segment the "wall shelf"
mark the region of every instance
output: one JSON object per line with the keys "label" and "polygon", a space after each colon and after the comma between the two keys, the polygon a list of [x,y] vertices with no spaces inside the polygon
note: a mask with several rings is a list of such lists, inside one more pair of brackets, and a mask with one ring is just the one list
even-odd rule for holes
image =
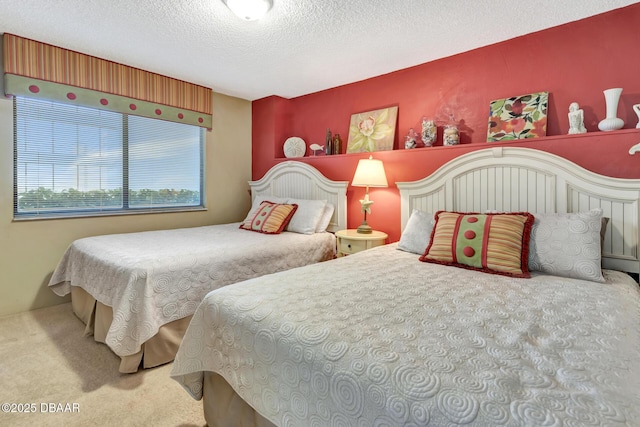
{"label": "wall shelf", "polygon": [[421,147],[410,149],[398,148],[393,150],[379,151],[370,153],[366,152],[356,153],[346,153],[330,155],[318,155],[320,156],[307,155],[297,158],[276,157],[276,161],[287,160],[314,159],[343,159],[351,157],[359,157],[370,154],[388,156],[383,153],[396,153],[401,152],[409,154],[414,154],[432,151],[449,150],[462,150],[466,151],[471,147],[479,149],[494,146],[511,146],[525,143],[530,144],[545,143],[559,141],[591,140],[593,138],[603,138],[607,139],[611,137],[637,134],[640,138],[640,128],[632,128],[613,131],[606,131],[588,132],[583,134],[561,135],[551,135],[543,137],[513,140],[490,142],[480,142],[461,144],[450,146],[437,145],[430,147]]}

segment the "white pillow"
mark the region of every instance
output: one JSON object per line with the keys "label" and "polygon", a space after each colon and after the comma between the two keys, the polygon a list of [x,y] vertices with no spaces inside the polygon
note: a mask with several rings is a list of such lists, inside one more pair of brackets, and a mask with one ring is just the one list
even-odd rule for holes
{"label": "white pillow", "polygon": [[555,275],[598,282],[604,282],[601,267],[601,230],[603,223],[602,219],[603,213],[602,209],[593,209],[588,212],[548,214],[534,214],[535,220],[531,231],[530,246],[528,264],[531,271],[536,270]]}
{"label": "white pillow", "polygon": [[322,214],[315,231],[317,233],[325,232],[327,230],[335,209],[334,205],[330,203],[326,203]]}
{"label": "white pillow", "polygon": [[414,208],[402,234],[397,248],[401,250],[421,255],[423,255],[429,243],[434,224],[435,224],[434,215],[415,209]]}
{"label": "white pillow", "polygon": [[286,228],[287,231],[305,234],[314,234],[321,218],[327,201],[325,200],[313,200],[289,198],[286,203],[291,204],[297,204],[298,207],[294,215]]}
{"label": "white pillow", "polygon": [[243,222],[246,222],[249,218],[253,218],[255,211],[257,211],[263,201],[267,201],[278,204],[286,204],[288,199],[271,195],[256,195],[252,202],[252,205],[248,213]]}

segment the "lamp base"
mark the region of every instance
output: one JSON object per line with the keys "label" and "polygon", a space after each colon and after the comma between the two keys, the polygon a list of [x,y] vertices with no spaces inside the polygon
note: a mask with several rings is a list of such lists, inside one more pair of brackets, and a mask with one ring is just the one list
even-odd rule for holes
{"label": "lamp base", "polygon": [[373,230],[372,229],[365,221],[357,228],[357,233],[366,234],[371,234]]}

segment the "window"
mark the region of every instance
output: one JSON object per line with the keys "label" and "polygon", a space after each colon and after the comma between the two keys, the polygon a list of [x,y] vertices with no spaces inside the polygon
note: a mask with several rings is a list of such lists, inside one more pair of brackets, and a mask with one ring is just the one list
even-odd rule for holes
{"label": "window", "polygon": [[109,213],[192,209],[203,206],[203,167],[204,131],[200,127],[29,98],[14,97],[14,214],[15,218],[41,216],[77,216]]}

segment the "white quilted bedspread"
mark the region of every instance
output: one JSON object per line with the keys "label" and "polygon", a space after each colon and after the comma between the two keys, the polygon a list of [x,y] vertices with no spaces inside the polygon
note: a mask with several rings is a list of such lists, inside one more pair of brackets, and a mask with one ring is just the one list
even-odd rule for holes
{"label": "white quilted bedspread", "polygon": [[640,288],[624,273],[605,271],[606,284],[536,274],[530,279],[515,279],[417,261],[417,255],[402,252],[389,245],[336,260],[244,282],[209,293],[196,312],[177,355],[171,375],[196,399],[201,398],[203,371],[217,372],[256,410],[278,426],[536,426],[639,426],[640,420]]}
{"label": "white quilted bedspread", "polygon": [[276,235],[268,235],[239,229],[239,223],[210,226],[101,236],[79,239],[72,243],[63,256],[50,280],[49,285],[55,293],[61,296],[70,293],[72,285],[82,287],[97,300],[113,308],[113,321],[106,337],[106,343],[118,356],[128,356],[138,352],[142,343],[154,336],[162,325],[192,315],[207,292],[232,283],[333,258],[335,251],[335,237],[328,232],[309,235],[287,232]]}

